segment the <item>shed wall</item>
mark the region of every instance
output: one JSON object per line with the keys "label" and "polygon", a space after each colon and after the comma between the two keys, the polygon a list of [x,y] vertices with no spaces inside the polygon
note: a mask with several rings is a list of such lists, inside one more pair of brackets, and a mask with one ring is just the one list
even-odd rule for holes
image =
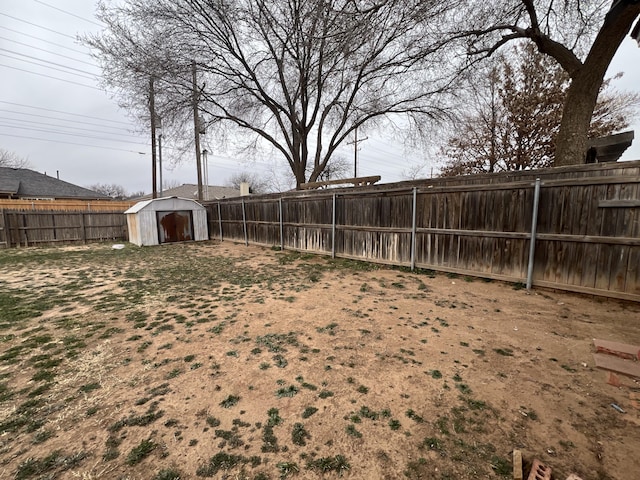
{"label": "shed wall", "polygon": [[196,241],[203,241],[209,239],[207,219],[207,213],[204,208],[200,210],[192,210],[193,219],[194,239]]}
{"label": "shed wall", "polygon": [[129,241],[135,245],[142,246],[142,242],[139,224],[137,220],[138,220],[137,214],[127,214],[127,225],[129,233]]}
{"label": "shed wall", "polygon": [[159,245],[156,211],[151,209],[146,209],[138,212],[138,221],[141,234],[142,245],[148,246]]}
{"label": "shed wall", "polygon": [[127,211],[127,220],[130,231],[131,242],[139,246],[146,246],[159,245],[160,241],[158,233],[158,225],[157,212],[189,211],[192,215],[192,219],[193,237],[195,241],[209,240],[207,214],[207,212],[205,208],[193,200],[175,197],[170,197],[141,202],[137,204]]}

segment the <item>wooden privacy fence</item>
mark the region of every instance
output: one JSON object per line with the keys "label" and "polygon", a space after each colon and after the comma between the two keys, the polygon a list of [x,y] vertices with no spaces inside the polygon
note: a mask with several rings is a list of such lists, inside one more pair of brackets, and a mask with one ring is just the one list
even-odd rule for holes
{"label": "wooden privacy fence", "polygon": [[210,237],[318,253],[347,258],[463,274],[640,301],[640,161],[609,164],[599,164],[502,174],[495,174],[399,183],[360,188],[299,192],[228,199],[208,203]]}
{"label": "wooden privacy fence", "polygon": [[0,245],[6,248],[20,246],[28,246],[63,243],[85,243],[95,241],[117,240],[122,241],[128,239],[128,233],[125,215],[121,212],[73,212],[51,211],[18,211],[0,210]]}

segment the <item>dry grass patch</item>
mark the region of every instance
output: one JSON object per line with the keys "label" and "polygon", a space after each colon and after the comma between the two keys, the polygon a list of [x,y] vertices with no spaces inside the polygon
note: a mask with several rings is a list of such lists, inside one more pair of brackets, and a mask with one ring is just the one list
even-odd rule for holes
{"label": "dry grass patch", "polygon": [[[120,478],[164,480],[229,476],[248,479],[313,478],[508,478],[512,448],[550,464],[562,479],[572,471],[586,478],[621,478],[640,467],[637,411],[629,407],[627,392],[605,385],[603,375],[591,367],[590,342],[595,337],[640,343],[639,306],[544,291],[531,293],[499,283],[457,280],[430,271],[416,272],[295,253],[213,242],[112,250],[109,245],[3,250],[0,254],[0,476],[23,479]],[[611,402],[623,406],[625,415],[611,408]]]}

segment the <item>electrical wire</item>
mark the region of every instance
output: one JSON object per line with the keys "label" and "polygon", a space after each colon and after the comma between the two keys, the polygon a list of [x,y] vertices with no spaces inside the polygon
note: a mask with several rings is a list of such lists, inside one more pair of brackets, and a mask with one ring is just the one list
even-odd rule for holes
{"label": "electrical wire", "polygon": [[30,59],[64,68],[70,70],[74,71],[93,76],[95,75],[95,73],[84,70],[79,69],[62,64],[57,63],[49,60],[44,59],[23,53],[10,50],[0,47],[0,51],[8,53],[14,55],[22,56]]}
{"label": "electrical wire", "polygon": [[1,100],[0,99],[0,103],[15,106],[45,111],[57,113],[91,119],[104,121],[108,122],[124,124],[125,125],[129,125],[129,123],[117,120],[105,119],[107,118],[86,115],[46,108],[18,103]]}
{"label": "electrical wire", "polygon": [[76,37],[45,27],[13,16],[2,12],[0,12],[0,15],[4,16],[23,23],[51,32],[71,39],[76,40]]}
{"label": "electrical wire", "polygon": [[[121,127],[89,122],[85,120],[74,120],[57,117],[21,112],[13,110],[1,109],[0,107],[0,112],[10,113],[14,114],[47,119],[71,123],[78,123],[83,125],[87,125],[96,126],[102,128],[106,128],[131,132],[130,128]],[[12,120],[25,121],[29,121],[31,120],[14,119]],[[4,117],[0,117],[5,119],[10,120],[10,118]],[[71,128],[74,126],[68,126]]]}
{"label": "electrical wire", "polygon": [[[118,151],[143,155],[149,154],[149,152],[144,152],[113,147],[102,146],[90,144],[49,139],[30,136],[9,134],[0,132],[0,136],[4,136],[14,138],[18,138],[36,141],[40,141],[59,144],[82,146],[104,150]],[[237,172],[243,169],[240,164],[232,165],[224,164],[213,161],[209,162],[214,164],[212,165],[214,170],[221,169],[231,172]],[[225,157],[213,156],[215,158],[233,161],[235,160],[223,158]],[[271,165],[267,164],[261,164],[270,169]],[[171,168],[166,170],[171,171]],[[145,146],[149,147],[151,146],[147,145]],[[235,161],[237,163],[240,161]]]}
{"label": "electrical wire", "polygon": [[91,57],[90,53],[86,52],[53,42],[33,35],[29,34],[7,27],[3,25],[0,25],[0,28],[10,31],[10,32],[25,36],[45,43],[77,53],[83,55]]}
{"label": "electrical wire", "polygon": [[0,136],[4,136],[14,138],[18,138],[55,143],[74,145],[81,146],[96,148],[106,150],[112,150],[126,152],[141,154],[147,154],[144,152],[124,149],[113,147],[101,146],[81,143],[64,141],[62,140],[54,140],[48,139],[29,136],[9,134],[0,132]]}
{"label": "electrical wire", "polygon": [[[9,55],[5,53],[0,52],[0,56],[6,57],[8,59],[22,62],[41,67],[47,68],[48,70],[52,70],[75,76],[81,78],[91,80],[97,80],[97,76],[95,75],[92,76],[79,74],[62,69],[51,66],[33,61]],[[51,61],[47,63],[52,63]]]}
{"label": "electrical wire", "polygon": [[70,133],[62,131],[57,130],[45,129],[33,127],[17,126],[6,124],[0,124],[0,127],[18,129],[22,129],[26,130],[59,135],[71,136],[94,139],[106,141],[116,141],[122,143],[126,143],[138,145],[146,145],[142,143],[103,137],[96,136],[76,133]]}
{"label": "electrical wire", "polygon": [[32,120],[14,119],[15,118],[0,117],[0,120],[7,122],[19,122],[23,124],[27,124],[40,125],[48,127],[71,129],[74,131],[84,131],[94,133],[104,133],[110,135],[135,138],[140,138],[140,135],[129,134],[113,132],[109,132],[102,130],[65,125],[57,125],[45,122],[41,122]]}
{"label": "electrical wire", "polygon": [[35,72],[28,70],[3,64],[0,64],[0,67],[10,68],[11,69],[20,71],[36,75],[61,81],[66,83],[73,84],[89,88],[100,91],[104,91],[102,89],[97,87],[88,85],[73,81],[64,79],[61,78]]}
{"label": "electrical wire", "polygon": [[1,36],[0,35],[0,39],[14,43],[23,46],[57,56],[77,62],[85,64],[94,67],[98,66],[94,63],[89,62],[55,52],[48,50],[26,43],[15,40]]}
{"label": "electrical wire", "polygon": [[96,21],[91,20],[70,12],[46,3],[42,1],[38,0],[34,0],[35,2],[61,12],[74,17],[85,21],[91,23],[100,27],[104,27],[104,24],[95,22]]}

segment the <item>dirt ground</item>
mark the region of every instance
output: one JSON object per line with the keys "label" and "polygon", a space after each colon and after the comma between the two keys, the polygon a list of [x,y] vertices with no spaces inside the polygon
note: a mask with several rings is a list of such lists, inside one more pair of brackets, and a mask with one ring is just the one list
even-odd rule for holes
{"label": "dirt ground", "polygon": [[244,245],[210,243],[113,250],[110,245],[1,251],[0,260],[0,478],[121,479],[267,478],[450,479],[511,478],[511,451],[520,449],[527,464],[536,458],[553,468],[553,478],[564,480],[572,472],[584,479],[637,479],[640,471],[640,414],[629,399],[640,392],[640,384],[630,381],[616,389],[593,364],[593,338],[640,344],[640,305],[543,290],[525,291],[520,286],[424,271],[416,272]]}

